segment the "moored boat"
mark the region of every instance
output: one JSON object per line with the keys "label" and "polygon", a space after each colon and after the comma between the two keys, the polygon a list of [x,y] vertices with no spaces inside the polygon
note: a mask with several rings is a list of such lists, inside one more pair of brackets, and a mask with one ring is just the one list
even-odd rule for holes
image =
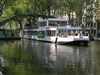
{"label": "moored boat", "polygon": [[22,37],[28,39],[32,39],[41,41],[52,42],[58,44],[66,44],[81,45],[87,45],[89,41],[89,36],[88,32],[84,30],[81,26],[74,26],[68,25],[68,24],[67,20],[63,19],[53,18],[47,18],[49,19],[45,19],[37,24],[38,27],[37,28],[25,29],[24,28]]}

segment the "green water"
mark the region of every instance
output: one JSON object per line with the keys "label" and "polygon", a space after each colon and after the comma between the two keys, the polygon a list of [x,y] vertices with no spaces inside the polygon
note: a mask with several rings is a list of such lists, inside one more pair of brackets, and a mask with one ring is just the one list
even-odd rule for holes
{"label": "green water", "polygon": [[50,43],[41,42],[30,40],[23,40],[19,41],[0,41],[0,52],[2,56],[4,61],[1,63],[4,65],[2,65],[0,70],[2,71],[3,75],[100,75],[100,41],[94,41],[90,42],[88,47],[82,46],[71,46],[57,45]]}

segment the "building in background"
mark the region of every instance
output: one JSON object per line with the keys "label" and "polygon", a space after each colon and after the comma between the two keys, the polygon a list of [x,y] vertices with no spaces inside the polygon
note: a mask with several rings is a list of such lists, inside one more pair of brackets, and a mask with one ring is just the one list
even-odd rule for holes
{"label": "building in background", "polygon": [[96,11],[96,15],[97,27],[97,34],[100,38],[100,0],[97,5],[98,7]]}
{"label": "building in background", "polygon": [[[97,37],[99,32],[100,32],[100,26],[99,25],[100,23],[97,22],[98,19],[100,22],[100,6],[97,7],[97,3],[99,3],[100,5],[100,2],[97,2],[97,0],[91,0],[91,1],[87,6],[85,2],[83,8],[82,22],[82,23],[87,31],[90,33],[90,37],[94,37],[93,38]],[[98,12],[98,13],[97,14],[97,12]]]}
{"label": "building in background", "polygon": [[96,5],[95,7],[96,1],[96,0],[95,1],[91,1],[86,7],[86,15],[85,13],[86,17],[85,16],[86,20],[86,27],[85,25],[86,31],[87,29],[90,34],[90,37],[96,37],[97,35],[97,26],[96,19],[96,15],[95,10],[96,12]]}

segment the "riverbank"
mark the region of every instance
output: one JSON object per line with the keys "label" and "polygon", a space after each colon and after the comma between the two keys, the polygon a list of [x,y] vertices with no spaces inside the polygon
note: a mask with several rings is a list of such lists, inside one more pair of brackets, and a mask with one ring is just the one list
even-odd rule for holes
{"label": "riverbank", "polygon": [[1,38],[0,39],[1,40],[21,40],[21,37],[3,37]]}

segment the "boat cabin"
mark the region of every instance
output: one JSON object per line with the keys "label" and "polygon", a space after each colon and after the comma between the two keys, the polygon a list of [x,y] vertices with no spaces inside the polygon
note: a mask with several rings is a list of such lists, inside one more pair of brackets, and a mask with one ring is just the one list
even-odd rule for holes
{"label": "boat cabin", "polygon": [[49,19],[45,19],[41,22],[39,22],[39,27],[46,26],[64,26],[68,24],[67,20],[63,19],[60,19],[56,18],[58,19],[53,18],[55,19],[51,18],[47,18]]}
{"label": "boat cabin", "polygon": [[78,35],[84,36],[88,36],[88,32],[83,30],[83,28],[79,27],[74,27],[68,26],[64,26],[62,27],[58,27],[58,36],[62,37],[73,36],[80,36]]}

